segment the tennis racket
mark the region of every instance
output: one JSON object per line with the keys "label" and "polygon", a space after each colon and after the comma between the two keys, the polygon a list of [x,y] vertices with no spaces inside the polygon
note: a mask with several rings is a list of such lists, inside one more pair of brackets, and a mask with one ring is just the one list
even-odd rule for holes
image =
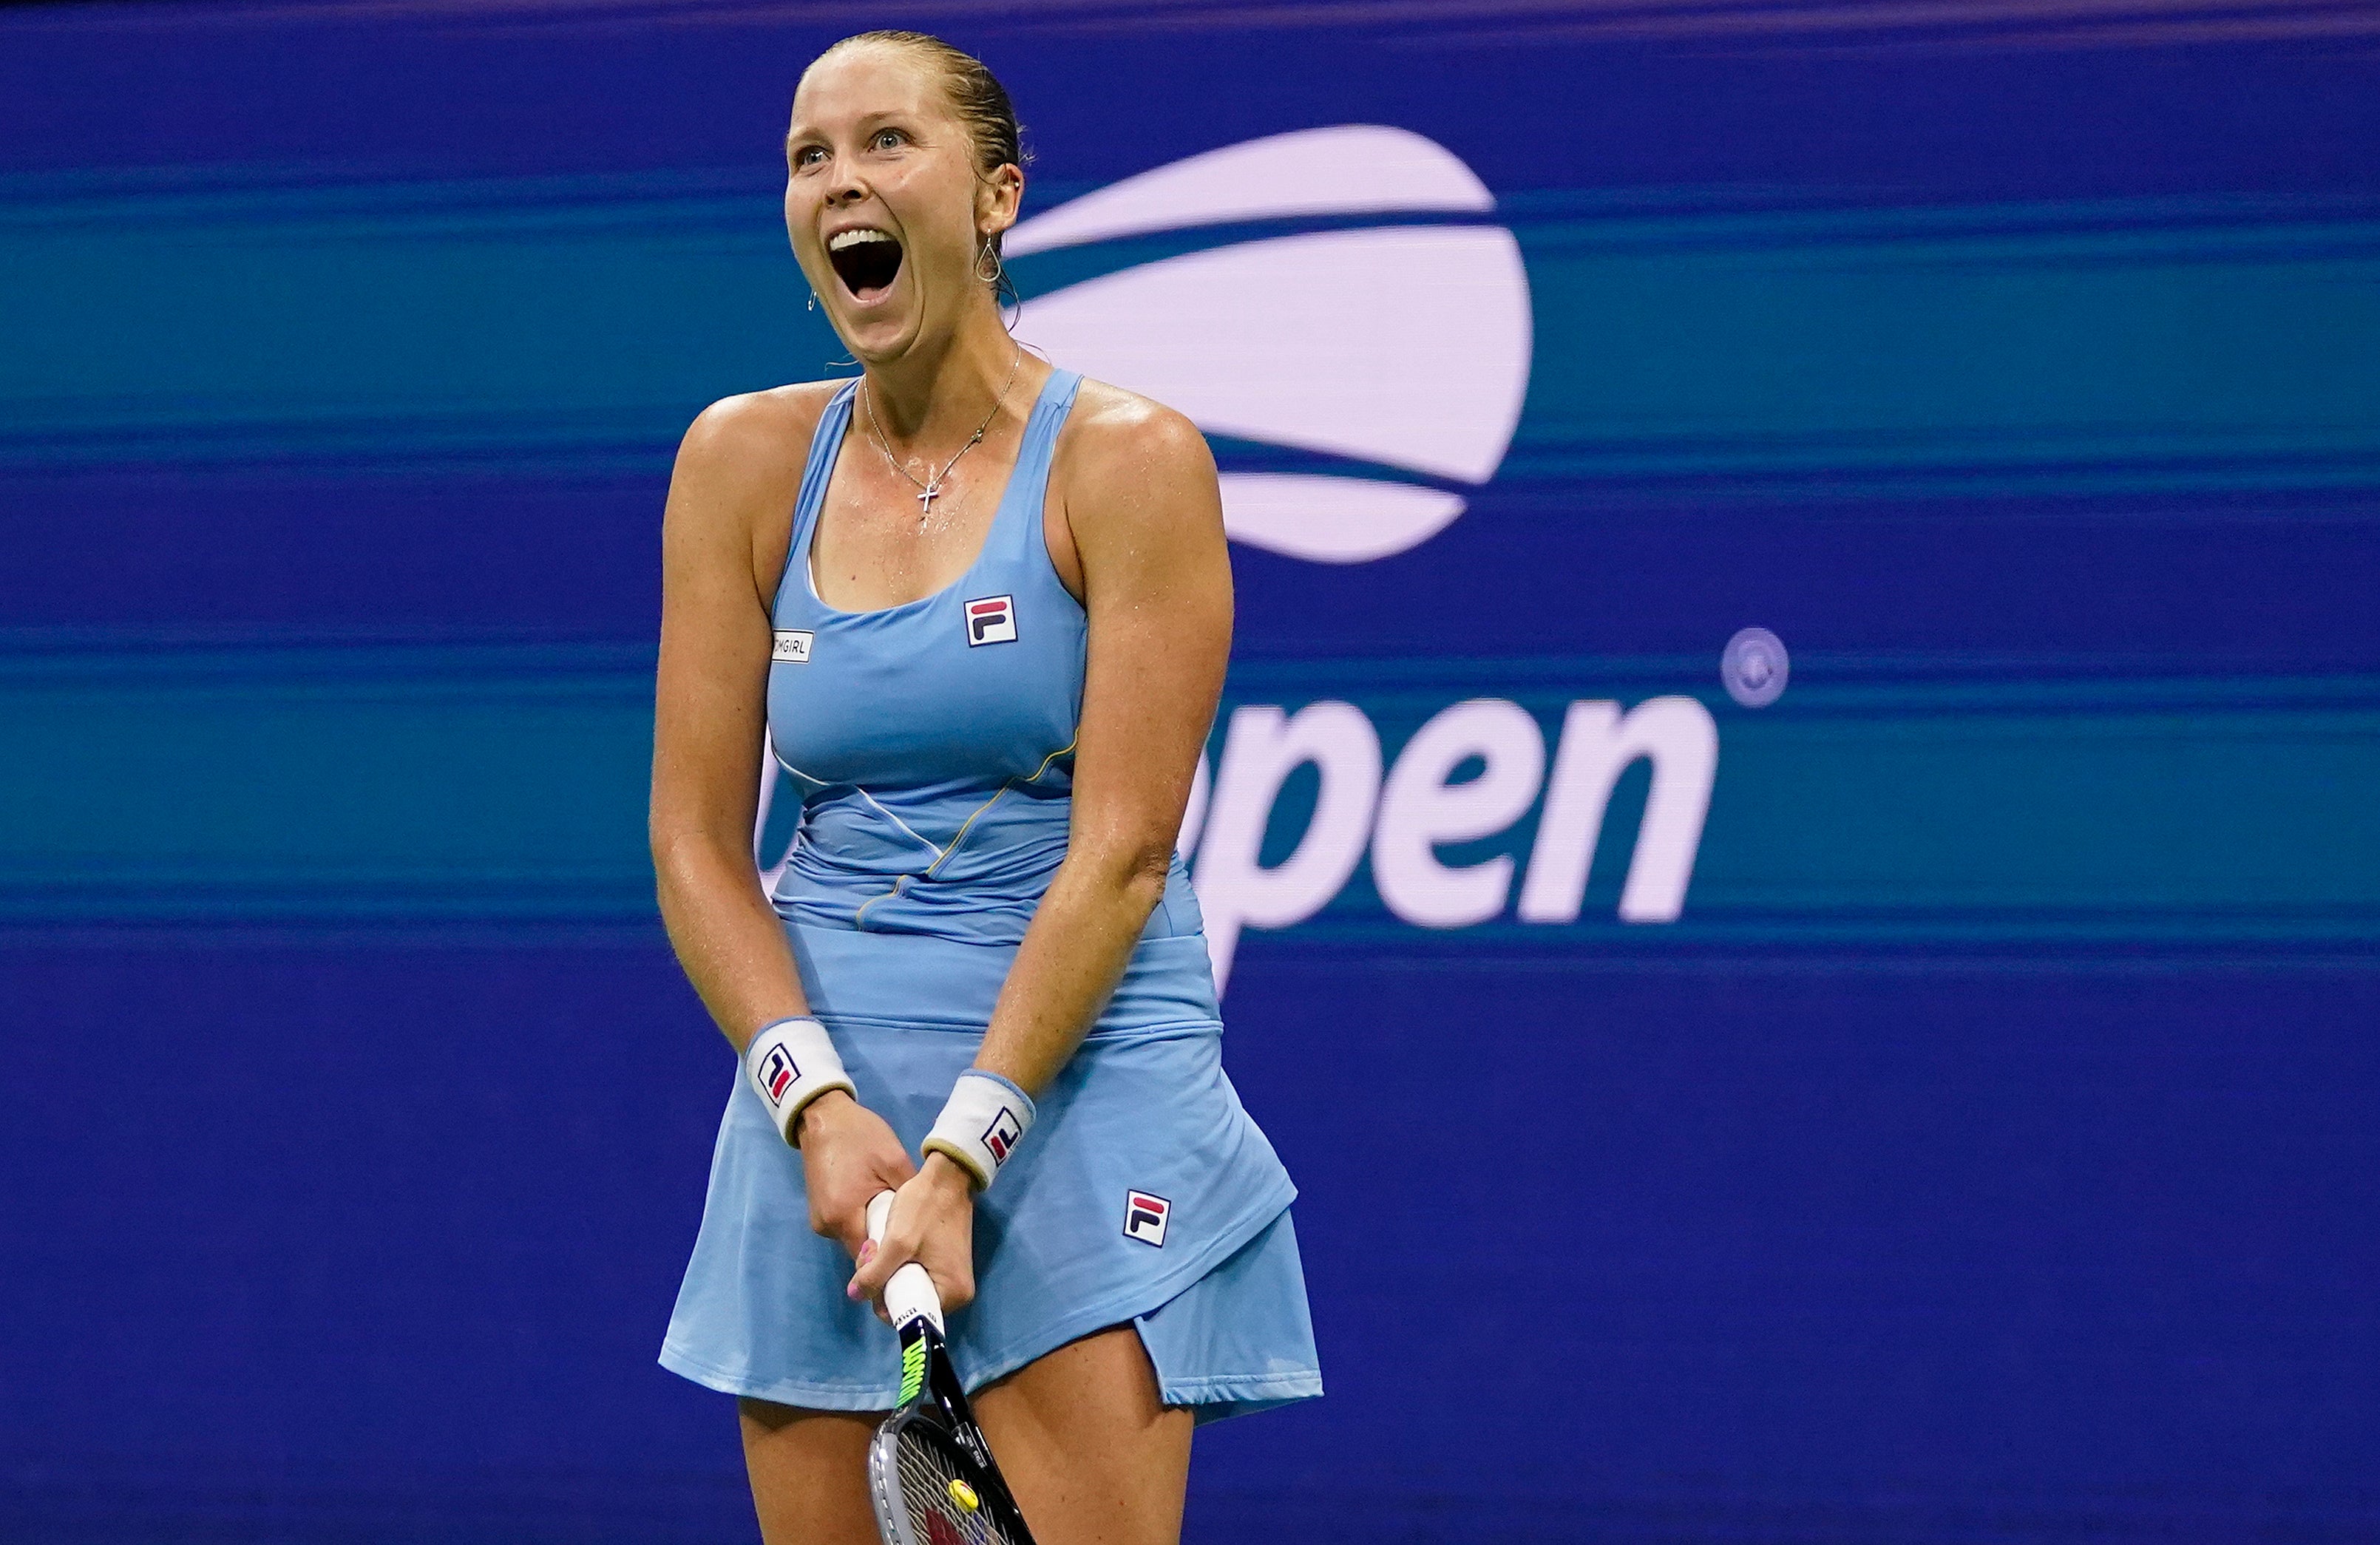
{"label": "tennis racket", "polygon": [[[869,1491],[883,1545],[1032,1545],[1032,1538],[978,1427],[946,1348],[939,1295],[924,1267],[912,1261],[894,1273],[882,1293],[884,1307],[900,1334],[903,1372],[898,1408],[882,1423],[871,1442],[868,1459]],[[887,1189],[872,1199],[866,1213],[868,1238],[880,1243],[895,1195]]]}

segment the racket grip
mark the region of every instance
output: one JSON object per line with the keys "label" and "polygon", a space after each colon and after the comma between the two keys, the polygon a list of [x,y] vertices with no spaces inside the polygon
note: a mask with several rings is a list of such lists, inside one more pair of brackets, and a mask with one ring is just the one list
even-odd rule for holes
{"label": "racket grip", "polygon": [[[889,1318],[897,1330],[919,1317],[928,1321],[939,1334],[945,1332],[939,1295],[927,1270],[914,1261],[895,1271],[883,1290],[882,1300]],[[866,1220],[869,1241],[880,1243],[893,1205],[894,1192],[889,1189],[879,1192],[868,1204]]]}

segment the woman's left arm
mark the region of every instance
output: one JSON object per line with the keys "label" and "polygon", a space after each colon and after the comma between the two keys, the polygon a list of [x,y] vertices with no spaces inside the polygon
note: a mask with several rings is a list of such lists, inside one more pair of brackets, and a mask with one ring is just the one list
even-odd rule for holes
{"label": "woman's left arm", "polygon": [[1069,487],[1068,515],[1080,562],[1088,629],[1087,659],[1075,762],[1069,848],[1026,933],[995,1009],[976,1064],[1037,1094],[1068,1060],[1111,994],[1164,888],[1199,756],[1213,719],[1227,667],[1232,623],[1232,577],[1214,462],[1200,431],[1178,413],[1147,404],[1136,419],[1087,441]]}
{"label": "woman's left arm", "polygon": [[[1232,578],[1213,456],[1196,427],[1181,415],[1137,398],[1083,425],[1062,493],[1079,562],[1088,628],[1087,658],[1075,761],[1069,848],[1026,932],[996,1007],[975,1066],[1037,1094],[1067,1062],[1111,994],[1164,888],[1199,755],[1214,717],[1228,660],[1232,618]],[[854,1297],[871,1297],[904,1259],[921,1259],[946,1297],[973,1295],[967,1245],[972,1177],[939,1150],[904,1189],[883,1252],[873,1252],[854,1283]]]}

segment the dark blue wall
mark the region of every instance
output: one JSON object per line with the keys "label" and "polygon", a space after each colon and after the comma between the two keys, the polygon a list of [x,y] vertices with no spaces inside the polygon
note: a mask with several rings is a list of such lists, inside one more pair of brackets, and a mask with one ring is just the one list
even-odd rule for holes
{"label": "dark blue wall", "polygon": [[[1311,232],[1420,224],[1512,234],[1532,339],[1518,425],[1485,483],[1236,428],[1215,435],[1225,471],[1381,480],[1461,495],[1461,517],[1407,551],[1337,565],[1242,544],[1232,708],[1353,702],[1394,757],[1424,722],[1466,698],[1517,702],[1554,744],[1571,702],[1684,699],[1711,724],[1718,762],[1682,912],[1649,923],[1615,915],[1652,772],[1620,778],[1578,920],[1418,927],[1356,854],[1305,922],[1242,936],[1225,998],[1232,1076],[1293,1168],[1329,1397],[1201,1435],[1193,1539],[1966,1540],[2348,1539],[2380,1537],[2380,10],[1718,5],[1695,10],[1202,6],[617,11],[523,3],[468,7],[40,6],[0,16],[0,1530],[10,1540],[747,1540],[730,1404],[654,1366],[732,1066],[660,938],[641,845],[659,506],[675,434],[711,397],[820,372],[837,347],[806,313],[773,204],[783,107],[802,63],[844,31],[911,20],[984,54],[1035,130],[1030,214],[1205,151],[1323,125],[1393,125],[1451,151],[1494,199],[1470,212],[1281,214],[1020,258],[1026,330],[1083,279]],[[1755,624],[1793,650],[1785,696],[1752,709],[1722,689],[1720,646]],[[1439,862],[1536,861],[1541,804]],[[1297,847],[1318,779],[1281,784],[1264,861]],[[1421,284],[1382,291],[1391,330],[1470,302]]]}

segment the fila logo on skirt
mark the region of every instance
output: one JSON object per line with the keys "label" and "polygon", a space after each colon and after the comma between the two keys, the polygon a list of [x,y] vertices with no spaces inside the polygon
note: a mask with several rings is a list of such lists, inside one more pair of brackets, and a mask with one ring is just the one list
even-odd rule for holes
{"label": "fila logo on skirt", "polygon": [[1013,597],[1008,595],[968,600],[965,604],[967,640],[970,646],[1015,641],[1017,634]]}
{"label": "fila logo on skirt", "polygon": [[1124,1236],[1159,1248],[1163,1248],[1172,1206],[1168,1201],[1154,1195],[1135,1190],[1127,1192],[1127,1211],[1123,1229]]}

